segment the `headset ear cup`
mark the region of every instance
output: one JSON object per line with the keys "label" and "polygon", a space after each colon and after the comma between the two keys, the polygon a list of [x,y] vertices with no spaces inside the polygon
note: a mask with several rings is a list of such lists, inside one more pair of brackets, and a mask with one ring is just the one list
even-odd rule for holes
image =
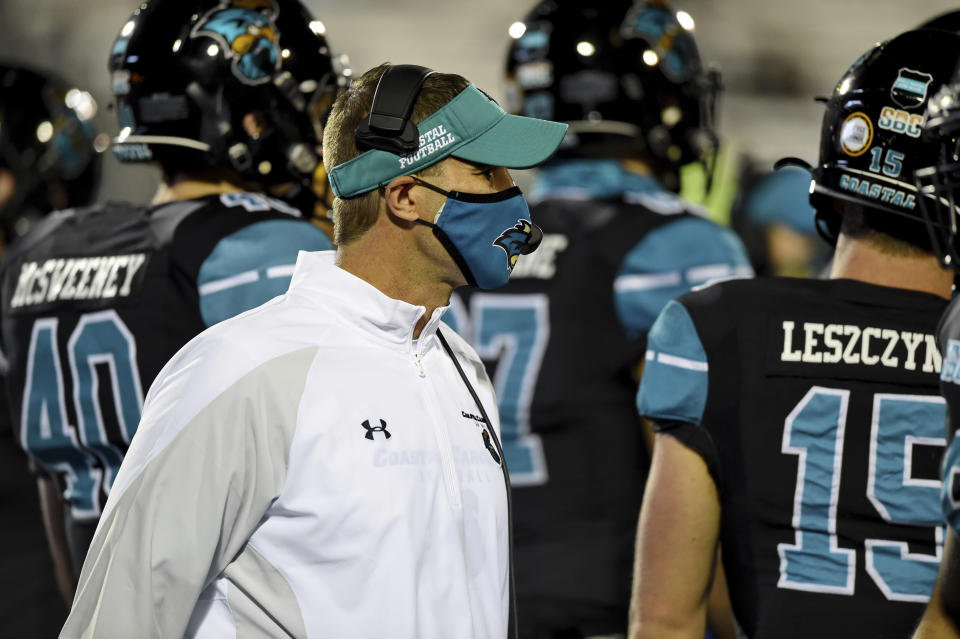
{"label": "headset ear cup", "polygon": [[366,121],[360,123],[355,130],[357,145],[359,150],[374,149],[386,151],[399,156],[415,152],[419,146],[419,132],[417,127],[411,120],[412,112],[423,83],[434,70],[416,65],[393,65],[387,67],[382,74],[374,94],[370,115]]}

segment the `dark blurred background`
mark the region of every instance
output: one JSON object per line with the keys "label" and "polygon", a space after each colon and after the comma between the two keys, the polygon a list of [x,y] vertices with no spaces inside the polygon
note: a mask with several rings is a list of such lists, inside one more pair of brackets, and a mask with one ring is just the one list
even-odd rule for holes
{"label": "dark blurred background", "polygon": [[[959,6],[940,0],[915,0],[911,3],[873,0],[804,0],[799,2],[752,0],[691,0],[672,4],[689,12],[696,21],[696,35],[703,59],[716,62],[722,70],[726,90],[721,106],[721,130],[727,140],[765,164],[787,154],[815,161],[822,109],[812,97],[829,93],[843,70],[874,43]],[[381,62],[416,63],[463,74],[499,99],[503,93],[502,73],[510,23],[520,18],[532,4],[513,0],[398,0],[354,0],[337,2],[306,0],[306,4],[327,27],[327,36],[335,52],[347,54],[354,72],[361,72]],[[117,129],[109,106],[110,98],[106,59],[112,40],[137,3],[127,0],[0,0],[0,57],[58,73],[91,92],[100,106],[97,118],[100,130],[115,136]],[[146,200],[154,193],[159,175],[152,169],[127,166],[121,168],[107,153],[101,195],[114,199]]]}

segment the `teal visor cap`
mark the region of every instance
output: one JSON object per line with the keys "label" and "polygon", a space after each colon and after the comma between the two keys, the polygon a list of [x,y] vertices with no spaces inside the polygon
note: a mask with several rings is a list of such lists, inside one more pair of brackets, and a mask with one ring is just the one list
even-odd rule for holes
{"label": "teal visor cap", "polygon": [[341,198],[350,198],[385,185],[395,178],[417,172],[449,156],[476,163],[518,169],[530,168],[543,162],[555,152],[567,130],[567,124],[508,114],[472,83],[450,101],[419,124],[419,149],[407,155],[397,155],[383,150],[368,150],[357,157],[333,168],[328,175],[334,194]]}

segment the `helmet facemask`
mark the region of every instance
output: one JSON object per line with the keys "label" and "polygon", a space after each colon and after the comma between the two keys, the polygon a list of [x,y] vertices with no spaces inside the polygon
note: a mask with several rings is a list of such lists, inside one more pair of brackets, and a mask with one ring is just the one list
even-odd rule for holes
{"label": "helmet facemask", "polygon": [[926,225],[933,251],[943,266],[960,270],[960,248],[958,244],[958,201],[957,192],[960,187],[960,90],[960,84],[952,83],[943,87],[928,103],[925,134],[928,138],[940,140],[940,159],[937,164],[917,170],[914,177],[919,194],[918,202],[921,215]]}

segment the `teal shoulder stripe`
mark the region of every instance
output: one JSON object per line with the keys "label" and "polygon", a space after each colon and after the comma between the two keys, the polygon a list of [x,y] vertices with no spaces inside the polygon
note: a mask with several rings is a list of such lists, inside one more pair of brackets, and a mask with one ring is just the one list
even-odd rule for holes
{"label": "teal shoulder stripe", "polygon": [[637,406],[640,414],[652,420],[682,421],[699,425],[706,406],[708,383],[708,363],[707,356],[692,319],[684,306],[678,302],[672,300],[666,306],[654,324],[648,336],[648,351],[637,399]]}
{"label": "teal shoulder stripe", "polygon": [[205,324],[209,326],[258,306],[273,298],[286,292],[299,251],[319,251],[333,249],[332,244],[324,233],[308,222],[291,219],[262,221],[245,227],[221,239],[201,266],[197,282],[201,311]]}
{"label": "teal shoulder stripe", "polygon": [[637,337],[648,331],[667,302],[684,294],[694,287],[718,278],[751,277],[753,272],[742,244],[733,232],[702,218],[685,217],[660,227],[647,234],[625,257],[616,278],[614,292],[615,306],[622,324],[630,337]]}

